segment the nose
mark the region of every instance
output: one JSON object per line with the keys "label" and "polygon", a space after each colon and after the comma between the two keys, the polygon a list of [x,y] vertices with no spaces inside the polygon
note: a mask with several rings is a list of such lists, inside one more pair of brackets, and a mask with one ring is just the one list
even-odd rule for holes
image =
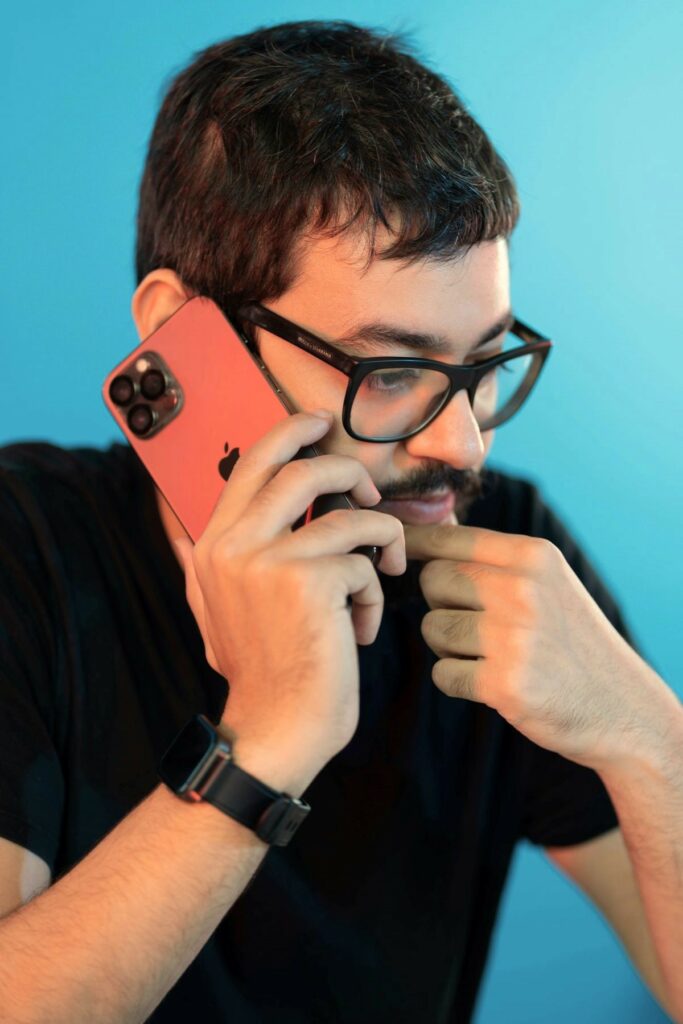
{"label": "nose", "polygon": [[461,469],[479,467],[485,453],[485,447],[479,427],[475,419],[467,392],[463,389],[456,393],[430,424],[417,434],[403,442],[408,453],[417,458],[435,459]]}

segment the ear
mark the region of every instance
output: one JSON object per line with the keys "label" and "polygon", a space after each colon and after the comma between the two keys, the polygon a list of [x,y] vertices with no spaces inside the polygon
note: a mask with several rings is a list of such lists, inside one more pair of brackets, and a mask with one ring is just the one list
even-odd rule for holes
{"label": "ear", "polygon": [[150,272],[137,287],[131,301],[131,311],[140,339],[146,338],[176,311],[192,294],[175,272],[165,268],[159,268]]}

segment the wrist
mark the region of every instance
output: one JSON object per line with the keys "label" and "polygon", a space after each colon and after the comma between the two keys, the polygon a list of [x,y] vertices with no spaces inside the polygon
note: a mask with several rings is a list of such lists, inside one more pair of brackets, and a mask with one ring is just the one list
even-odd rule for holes
{"label": "wrist", "polygon": [[625,734],[622,742],[607,763],[598,768],[603,780],[614,775],[624,778],[641,774],[665,774],[673,770],[680,775],[683,752],[683,705],[673,690],[652,671],[647,696],[647,703],[640,712],[632,717],[636,725]]}
{"label": "wrist", "polygon": [[300,798],[323,766],[323,761],[314,759],[302,743],[293,743],[277,739],[258,737],[235,727],[232,722],[221,720],[217,727],[221,734],[231,741],[234,763],[240,768],[274,790],[287,793],[291,796]]}

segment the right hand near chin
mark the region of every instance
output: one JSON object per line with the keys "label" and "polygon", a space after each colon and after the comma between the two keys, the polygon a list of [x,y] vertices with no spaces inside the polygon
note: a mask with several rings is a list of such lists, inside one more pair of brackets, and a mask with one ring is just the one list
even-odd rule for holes
{"label": "right hand near chin", "polygon": [[236,741],[235,760],[240,765],[240,748],[269,749],[282,758],[298,757],[303,775],[311,777],[351,740],[359,718],[359,671],[356,645],[373,643],[383,614],[383,592],[375,569],[367,555],[349,552],[364,544],[383,548],[379,569],[398,576],[407,568],[403,527],[397,518],[365,508],[331,511],[292,532],[291,527],[319,494],[350,492],[358,505],[374,505],[379,497],[365,466],[352,457],[332,454],[291,461],[299,449],[322,438],[331,424],[312,414],[298,413],[281,421],[241,455],[224,487],[204,532],[194,546],[188,538],[175,541],[185,569],[187,599],[202,634],[208,663],[229,681],[230,690],[222,724]]}

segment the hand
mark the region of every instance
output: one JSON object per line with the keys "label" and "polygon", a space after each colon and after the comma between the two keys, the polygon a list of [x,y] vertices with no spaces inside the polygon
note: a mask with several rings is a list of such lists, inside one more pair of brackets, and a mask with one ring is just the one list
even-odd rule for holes
{"label": "hand", "polygon": [[359,672],[356,645],[374,642],[383,613],[383,592],[375,569],[366,554],[350,553],[358,545],[375,545],[383,549],[378,568],[397,576],[406,568],[402,523],[395,517],[367,509],[331,511],[294,531],[290,528],[319,494],[350,492],[359,505],[373,505],[380,497],[363,464],[350,457],[332,454],[291,461],[299,449],[322,438],[332,420],[299,412],[281,421],[242,454],[224,487],[205,530],[194,546],[187,538],[177,542],[185,569],[187,599],[201,631],[209,664],[229,680],[230,690],[223,723],[232,735],[289,756],[295,752],[317,770],[351,740],[359,717]]}
{"label": "hand", "polygon": [[433,667],[432,680],[445,694],[480,701],[497,710],[513,726],[537,744],[597,770],[621,757],[650,724],[657,729],[653,707],[661,707],[661,680],[617,632],[574,573],[559,549],[546,539],[500,533],[480,528],[439,524],[435,526],[404,526],[407,558],[426,560],[418,581],[431,610],[422,618],[421,636],[440,659]]}

